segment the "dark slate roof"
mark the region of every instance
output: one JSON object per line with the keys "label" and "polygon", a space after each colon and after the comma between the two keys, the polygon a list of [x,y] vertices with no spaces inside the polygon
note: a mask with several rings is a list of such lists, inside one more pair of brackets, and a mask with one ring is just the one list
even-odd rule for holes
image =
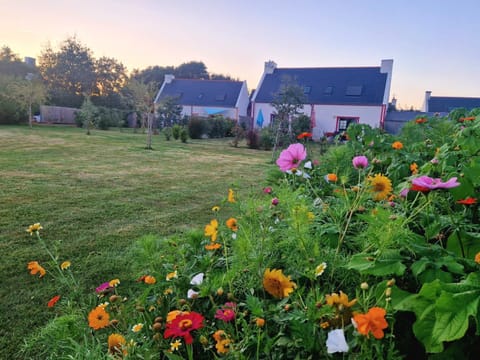
{"label": "dark slate roof", "polygon": [[480,107],[480,98],[466,97],[449,97],[433,96],[429,98],[428,107],[428,112],[445,112],[447,113],[457,108],[465,108],[468,110],[475,108]]}
{"label": "dark slate roof", "polygon": [[215,107],[235,107],[243,82],[239,81],[215,80],[174,79],[173,78],[172,82],[165,85],[157,101],[159,101],[168,96],[178,98],[178,103],[181,105],[206,106]]}
{"label": "dark slate roof", "polygon": [[341,67],[337,68],[276,68],[272,74],[266,74],[255,101],[263,103],[272,103],[275,94],[279,92],[281,84],[286,81],[282,79],[289,79],[304,88],[304,92],[307,99],[306,103],[313,104],[326,104],[339,105],[343,104],[354,105],[381,105],[383,101],[387,77],[387,73],[380,73],[380,67]]}
{"label": "dark slate roof", "polygon": [[392,110],[394,111],[389,111],[387,112],[385,120],[387,121],[402,122],[407,122],[415,119],[417,116],[422,115],[429,115],[424,112],[420,111],[404,111]]}

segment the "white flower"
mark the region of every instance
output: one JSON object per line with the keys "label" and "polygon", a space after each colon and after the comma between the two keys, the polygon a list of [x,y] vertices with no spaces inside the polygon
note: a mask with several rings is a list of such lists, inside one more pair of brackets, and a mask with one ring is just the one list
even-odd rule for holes
{"label": "white flower", "polygon": [[196,275],[191,279],[190,285],[201,285],[203,282],[204,277],[204,273],[200,273]]}
{"label": "white flower", "polygon": [[198,297],[199,293],[199,292],[192,290],[194,289],[189,289],[187,293],[187,298],[192,299],[194,299]]}
{"label": "white flower", "polygon": [[237,237],[237,235],[234,231],[234,233],[232,233],[232,239],[234,239],[234,241]]}
{"label": "white flower", "polygon": [[330,354],[338,352],[348,352],[349,348],[349,347],[346,341],[343,329],[336,329],[329,332],[328,335],[326,343],[327,348],[327,352]]}
{"label": "white flower", "polygon": [[317,277],[323,274],[326,268],[327,268],[327,264],[324,262],[323,262],[317,266],[315,270],[315,276]]}
{"label": "white flower", "polygon": [[312,163],[313,162],[309,161],[304,164],[304,168],[308,169],[312,169],[313,168]]}

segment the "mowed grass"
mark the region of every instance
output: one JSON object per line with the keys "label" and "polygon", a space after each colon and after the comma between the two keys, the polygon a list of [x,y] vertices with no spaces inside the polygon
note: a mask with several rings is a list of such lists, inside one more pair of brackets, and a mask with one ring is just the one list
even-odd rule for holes
{"label": "mowed grass", "polygon": [[31,223],[40,222],[44,228],[42,236],[48,244],[61,241],[59,247],[60,261],[69,259],[85,293],[91,292],[100,283],[114,278],[127,279],[133,277],[128,272],[130,258],[126,255],[127,249],[140,237],[147,234],[169,235],[203,227],[211,218],[211,207],[224,202],[229,187],[233,187],[240,197],[262,187],[267,171],[272,168],[270,152],[250,150],[244,146],[233,148],[227,140],[190,140],[186,144],[174,140],[166,141],[162,135],[153,137],[153,150],[145,150],[146,135],[125,130],[95,131],[89,137],[80,129],[68,127],[36,126],[32,129],[19,126],[1,126],[0,131],[0,281],[0,359],[22,358],[17,352],[24,338],[55,315],[53,310],[47,308],[47,301],[56,294],[55,285],[47,276],[43,279],[30,275],[26,267],[29,261],[48,262],[48,257],[34,236],[30,237],[25,230]]}

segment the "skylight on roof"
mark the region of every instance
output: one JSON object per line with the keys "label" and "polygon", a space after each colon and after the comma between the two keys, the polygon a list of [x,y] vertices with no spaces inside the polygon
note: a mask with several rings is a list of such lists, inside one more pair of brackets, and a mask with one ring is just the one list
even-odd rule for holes
{"label": "skylight on roof", "polygon": [[218,101],[224,101],[226,97],[226,94],[224,93],[222,94],[220,94],[215,97],[215,100]]}
{"label": "skylight on roof", "polygon": [[332,86],[327,86],[324,90],[323,94],[326,95],[332,95],[333,93],[334,87]]}
{"label": "skylight on roof", "polygon": [[348,87],[347,85],[346,94],[348,96],[359,96],[362,94],[363,86],[361,85],[349,85]]}
{"label": "skylight on roof", "polygon": [[303,91],[304,94],[309,94],[311,91],[311,86],[304,86]]}

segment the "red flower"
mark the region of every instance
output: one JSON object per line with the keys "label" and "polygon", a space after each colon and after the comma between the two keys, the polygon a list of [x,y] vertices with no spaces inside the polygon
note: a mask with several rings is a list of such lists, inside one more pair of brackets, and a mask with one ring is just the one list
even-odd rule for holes
{"label": "red flower", "polygon": [[202,328],[203,326],[204,317],[200,314],[195,312],[189,312],[191,313],[177,315],[170,323],[167,323],[165,332],[164,333],[164,338],[175,337],[183,337],[186,344],[192,344],[193,339],[190,333],[191,331]]}
{"label": "red flower", "polygon": [[49,308],[54,307],[56,303],[57,303],[60,298],[60,295],[57,295],[55,296],[51,299],[49,301],[47,305]]}
{"label": "red flower", "polygon": [[227,302],[222,308],[217,310],[215,316],[215,318],[222,320],[226,322],[229,322],[235,319],[235,314],[236,304],[231,302]]}
{"label": "red flower", "polygon": [[308,132],[304,132],[300,134],[297,137],[297,139],[312,138],[313,134],[312,136],[312,133]]}
{"label": "red flower", "polygon": [[476,198],[468,197],[468,198],[460,200],[457,201],[457,203],[465,205],[471,205],[476,203],[477,201],[477,199]]}
{"label": "red flower", "polygon": [[410,190],[415,191],[423,192],[426,193],[430,191],[430,189],[426,187],[421,186],[413,184],[410,189]]}
{"label": "red flower", "polygon": [[428,122],[427,121],[427,119],[422,117],[423,118],[417,118],[415,121],[415,123],[419,124],[424,123]]}

